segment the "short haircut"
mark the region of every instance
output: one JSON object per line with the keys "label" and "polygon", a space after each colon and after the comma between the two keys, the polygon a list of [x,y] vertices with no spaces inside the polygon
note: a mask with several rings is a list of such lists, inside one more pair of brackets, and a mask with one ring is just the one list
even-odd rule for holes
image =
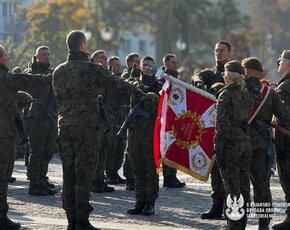
{"label": "short haircut", "polygon": [[68,33],[70,34],[67,35],[66,42],[67,46],[70,51],[78,51],[80,47],[81,43],[86,41],[86,38],[82,31],[76,30],[74,30]]}
{"label": "short haircut", "polygon": [[174,54],[168,54],[164,56],[163,59],[163,64],[168,63],[171,57],[172,58],[176,58],[176,55]]}
{"label": "short haircut", "polygon": [[129,53],[126,57],[126,63],[128,66],[128,63],[132,63],[135,57],[139,57],[140,56],[136,53]]}
{"label": "short haircut", "polygon": [[216,45],[218,44],[222,44],[226,46],[229,52],[230,50],[231,52],[232,47],[231,43],[224,40],[221,40],[217,42]]}
{"label": "short haircut", "polygon": [[35,52],[36,56],[41,50],[49,50],[49,47],[47,46],[39,46],[36,50],[36,54]]}
{"label": "short haircut", "polygon": [[109,66],[113,65],[113,62],[117,60],[119,60],[121,59],[117,56],[113,56],[109,58],[107,62]]}
{"label": "short haircut", "polygon": [[106,54],[106,51],[104,50],[96,50],[91,56],[91,61],[92,63],[94,59],[98,54],[102,54],[102,53]]}
{"label": "short haircut", "polygon": [[146,60],[149,61],[153,61],[151,62],[155,63],[154,59],[150,56],[145,56],[140,60],[142,61]]}

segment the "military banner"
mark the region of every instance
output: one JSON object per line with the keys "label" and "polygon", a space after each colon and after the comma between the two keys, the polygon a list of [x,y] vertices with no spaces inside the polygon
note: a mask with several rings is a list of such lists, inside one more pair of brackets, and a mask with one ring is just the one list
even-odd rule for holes
{"label": "military banner", "polygon": [[158,110],[158,115],[155,126],[154,135],[154,153],[157,169],[160,173],[161,169],[160,164],[164,163],[196,178],[203,181],[207,181],[213,164],[215,159],[211,153],[214,147],[213,140],[215,129],[215,122],[216,112],[214,107],[215,103],[215,97],[210,94],[170,76],[168,76],[161,93]]}

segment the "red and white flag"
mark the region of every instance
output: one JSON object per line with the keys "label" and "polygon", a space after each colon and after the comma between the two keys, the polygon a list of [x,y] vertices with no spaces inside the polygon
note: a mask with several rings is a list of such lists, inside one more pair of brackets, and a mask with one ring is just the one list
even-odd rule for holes
{"label": "red and white flag", "polygon": [[157,169],[160,173],[161,169],[160,164],[164,163],[196,178],[203,181],[207,181],[213,164],[215,159],[212,154],[214,146],[213,141],[215,129],[215,120],[216,116],[215,103],[215,97],[210,94],[170,76],[168,76],[161,93],[158,109],[158,115],[155,126],[154,135],[154,156]]}

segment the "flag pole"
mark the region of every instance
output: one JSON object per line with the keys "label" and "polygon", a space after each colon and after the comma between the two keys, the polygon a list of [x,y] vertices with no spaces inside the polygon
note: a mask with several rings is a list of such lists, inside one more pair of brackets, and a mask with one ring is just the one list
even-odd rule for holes
{"label": "flag pole", "polygon": [[209,93],[194,86],[180,80],[172,76],[165,73],[164,70],[160,69],[158,69],[155,74],[155,77],[159,79],[163,78],[180,85],[184,87],[201,95],[207,98],[215,101],[216,100],[215,96]]}

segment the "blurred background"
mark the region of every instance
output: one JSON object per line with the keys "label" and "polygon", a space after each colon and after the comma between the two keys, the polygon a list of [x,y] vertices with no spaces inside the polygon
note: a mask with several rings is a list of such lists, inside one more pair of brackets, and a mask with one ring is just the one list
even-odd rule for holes
{"label": "blurred background", "polygon": [[131,52],[135,52],[141,55],[150,55],[161,65],[163,56],[168,53],[173,53],[177,55],[180,69],[184,75],[184,80],[188,81],[194,72],[207,67],[215,66],[214,53],[214,48],[216,41],[224,39],[232,43],[233,47],[233,59],[241,60],[245,57],[254,56],[260,59],[267,70],[267,77],[272,80],[278,80],[276,60],[284,49],[290,49],[290,0],[284,0],[135,0],[5,0],[0,0],[0,43],[6,47],[10,58],[9,65],[10,69],[18,65],[23,70],[34,54],[36,48],[41,45],[46,45],[50,47],[52,56],[52,67],[66,60],[67,50],[65,43],[65,37],[70,30],[77,29],[82,30],[87,37],[90,51],[92,52],[98,49],[103,49],[107,51],[108,57],[115,55],[119,56],[124,67],[126,55]]}

